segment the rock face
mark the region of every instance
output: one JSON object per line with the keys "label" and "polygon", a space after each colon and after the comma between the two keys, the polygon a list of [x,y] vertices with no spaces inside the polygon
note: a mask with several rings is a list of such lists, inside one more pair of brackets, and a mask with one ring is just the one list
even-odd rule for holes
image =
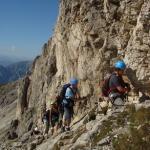
{"label": "rock face", "polygon": [[[2,142],[3,143],[4,136],[3,138],[4,134],[5,135],[10,138],[14,138],[15,136],[15,129],[17,128],[13,128],[13,125],[12,120],[15,120],[16,113],[17,97],[17,86],[19,81],[5,85],[0,85],[0,121],[1,119],[0,124],[0,146]],[[1,150],[1,146],[0,148]],[[9,130],[10,129],[12,130]]]}
{"label": "rock face", "polygon": [[[42,55],[36,58],[33,63],[32,70],[32,74],[30,77],[31,81],[25,94],[27,102],[25,107],[29,109],[26,111],[31,114],[28,120],[32,122],[32,115],[34,116],[34,120],[40,125],[42,112],[46,104],[48,108],[49,102],[56,93],[59,86],[69,81],[70,77],[76,77],[81,81],[79,86],[81,95],[86,97],[86,101],[82,102],[76,104],[76,112],[77,116],[84,116],[89,111],[89,107],[95,109],[100,90],[98,85],[107,70],[111,68],[116,60],[120,59],[124,59],[128,66],[127,73],[129,79],[134,87],[136,92],[141,92],[147,95],[150,95],[150,63],[149,59],[150,53],[150,1],[148,0],[103,0],[60,0],[60,10],[57,23],[53,37],[43,46],[43,51]],[[88,139],[90,142],[88,135],[93,136],[99,127],[99,122],[93,127],[97,128],[90,131],[84,135],[85,141],[84,139],[79,147],[74,144],[72,149],[80,148],[82,145],[86,146]],[[24,117],[26,116],[26,112],[22,116],[22,120],[27,121]],[[19,102],[22,102],[24,96],[20,96]],[[74,137],[75,141],[80,141],[77,134],[77,137]],[[27,131],[28,124],[24,128],[24,132]],[[99,146],[106,142],[105,141],[100,141]],[[109,141],[109,137],[106,137],[106,141]],[[22,87],[22,92],[24,91],[25,87]]]}
{"label": "rock face", "polygon": [[60,135],[54,138],[55,137],[50,137],[47,141],[42,143],[41,145],[37,147],[37,150],[42,150],[40,149],[49,150],[109,150],[116,149],[114,150],[139,149],[143,149],[147,150],[149,149],[149,145],[150,137],[147,133],[149,129],[149,125],[150,125],[147,121],[147,119],[149,120],[150,105],[150,101],[148,101],[148,102],[139,106],[139,104],[127,106],[113,111],[111,111],[105,116],[101,114],[97,114],[96,119],[91,121],[87,119],[88,115],[81,120],[83,121],[81,121],[76,124],[72,126],[72,128],[71,132],[67,132]]}
{"label": "rock face", "polygon": [[27,107],[28,101],[27,97],[28,89],[30,82],[29,76],[27,76],[23,79],[22,80],[21,82],[20,80],[20,85],[18,91],[18,97],[17,106],[17,110],[16,114],[18,118],[21,118],[21,115],[24,113],[28,106]]}
{"label": "rock face", "polygon": [[14,102],[16,100],[18,95],[17,94],[17,87],[18,81],[16,82],[5,85],[0,85],[0,109],[2,109],[7,106]]}
{"label": "rock face", "polygon": [[[33,64],[33,73],[31,77],[31,82],[28,93],[29,107],[34,107],[46,103],[47,105],[51,98],[56,92],[57,87],[62,84],[69,81],[69,78],[75,76],[79,78],[80,82],[80,86],[81,96],[87,96],[88,100],[87,107],[93,106],[97,100],[99,93],[98,83],[102,78],[105,72],[116,60],[121,58],[124,59],[128,66],[127,74],[133,85],[139,91],[150,93],[149,89],[150,83],[150,76],[149,71],[150,67],[149,58],[150,47],[149,42],[150,38],[149,34],[150,20],[150,0],[144,0],[131,1],[123,0],[120,1],[116,0],[92,0],[88,1],[74,0],[76,1],[61,0],[60,6],[60,10],[57,23],[53,37],[43,46],[43,52],[42,56],[36,58]],[[41,109],[38,107],[38,113]]]}

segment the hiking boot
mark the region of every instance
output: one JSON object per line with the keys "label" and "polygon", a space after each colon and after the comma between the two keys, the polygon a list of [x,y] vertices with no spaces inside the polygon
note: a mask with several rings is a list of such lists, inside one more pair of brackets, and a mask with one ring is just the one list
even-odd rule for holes
{"label": "hiking boot", "polygon": [[61,133],[65,132],[65,127],[63,125],[61,128]]}

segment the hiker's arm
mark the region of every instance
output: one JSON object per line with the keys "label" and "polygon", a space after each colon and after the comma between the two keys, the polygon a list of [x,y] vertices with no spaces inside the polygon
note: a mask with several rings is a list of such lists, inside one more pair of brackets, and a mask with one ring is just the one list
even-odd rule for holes
{"label": "hiker's arm", "polygon": [[80,99],[81,97],[80,98],[80,94],[81,93],[77,92],[76,97],[76,99]]}
{"label": "hiker's arm", "polygon": [[129,83],[125,83],[125,85],[128,90],[128,93],[131,89],[130,84]]}
{"label": "hiker's arm", "polygon": [[124,93],[129,92],[129,89],[128,88],[124,88],[120,86],[118,86],[116,87],[119,92]]}
{"label": "hiker's arm", "polygon": [[112,89],[115,88],[121,93],[125,93],[130,91],[129,90],[126,86],[124,87],[123,87],[121,82],[123,82],[124,85],[124,81],[122,81],[124,80],[120,81],[119,77],[114,76],[112,79],[112,83],[113,85]]}
{"label": "hiker's arm", "polygon": [[79,90],[77,89],[76,95],[75,96],[75,100],[80,100],[81,98]]}
{"label": "hiker's arm", "polygon": [[82,97],[77,98],[79,99],[75,99],[76,103],[78,101],[84,101],[88,99],[88,97],[86,96]]}

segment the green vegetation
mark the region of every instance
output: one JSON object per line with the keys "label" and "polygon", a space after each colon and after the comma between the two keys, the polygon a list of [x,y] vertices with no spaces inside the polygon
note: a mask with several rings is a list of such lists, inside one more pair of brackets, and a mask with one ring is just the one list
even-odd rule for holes
{"label": "green vegetation", "polygon": [[128,108],[128,121],[130,122],[129,129],[129,133],[120,134],[116,139],[113,139],[113,145],[115,149],[116,150],[148,150],[150,147],[150,109],[148,108],[142,108],[136,111],[135,107],[133,105],[129,107]]}
{"label": "green vegetation", "polygon": [[100,129],[102,129],[94,136],[93,140],[92,144],[93,142],[93,146],[94,145],[99,141],[104,138],[110,133],[112,132],[113,126],[112,128],[113,124],[113,121],[109,119],[105,121],[104,121]]}
{"label": "green vegetation", "polygon": [[[150,149],[150,109],[148,108],[143,108],[143,107],[136,111],[134,104],[126,107],[124,112],[122,112],[117,115],[109,117],[106,121],[103,122],[100,128],[100,130],[93,138],[93,146],[97,144],[99,141],[108,136],[110,136],[111,137],[113,146],[115,150],[146,150]],[[120,128],[120,127],[124,128],[124,127],[128,129],[127,132],[117,135],[117,137],[114,137],[114,135],[113,131],[114,131]]]}
{"label": "green vegetation", "polygon": [[126,124],[128,116],[128,112],[126,111],[123,112],[119,114],[118,115],[115,119],[116,119],[116,123],[117,127],[124,127]]}

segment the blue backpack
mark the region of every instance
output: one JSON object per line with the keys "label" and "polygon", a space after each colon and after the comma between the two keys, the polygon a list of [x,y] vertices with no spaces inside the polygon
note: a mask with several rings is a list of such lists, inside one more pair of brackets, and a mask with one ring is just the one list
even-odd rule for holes
{"label": "blue backpack", "polygon": [[69,84],[65,84],[62,89],[61,93],[62,103],[62,107],[73,107],[74,105],[74,101],[71,99],[67,99],[65,96],[67,88],[71,88],[69,89],[71,90],[73,94],[75,94],[73,90],[70,86],[72,85]]}
{"label": "blue backpack", "polygon": [[65,97],[66,92],[67,88],[71,86],[69,83],[64,85],[63,86],[61,90],[60,95],[61,100],[63,100]]}
{"label": "blue backpack", "polygon": [[63,99],[65,99],[65,95],[67,88],[71,86],[72,85],[68,83],[68,84],[63,85],[61,88],[61,89],[59,93],[58,104],[60,112],[63,113]]}

